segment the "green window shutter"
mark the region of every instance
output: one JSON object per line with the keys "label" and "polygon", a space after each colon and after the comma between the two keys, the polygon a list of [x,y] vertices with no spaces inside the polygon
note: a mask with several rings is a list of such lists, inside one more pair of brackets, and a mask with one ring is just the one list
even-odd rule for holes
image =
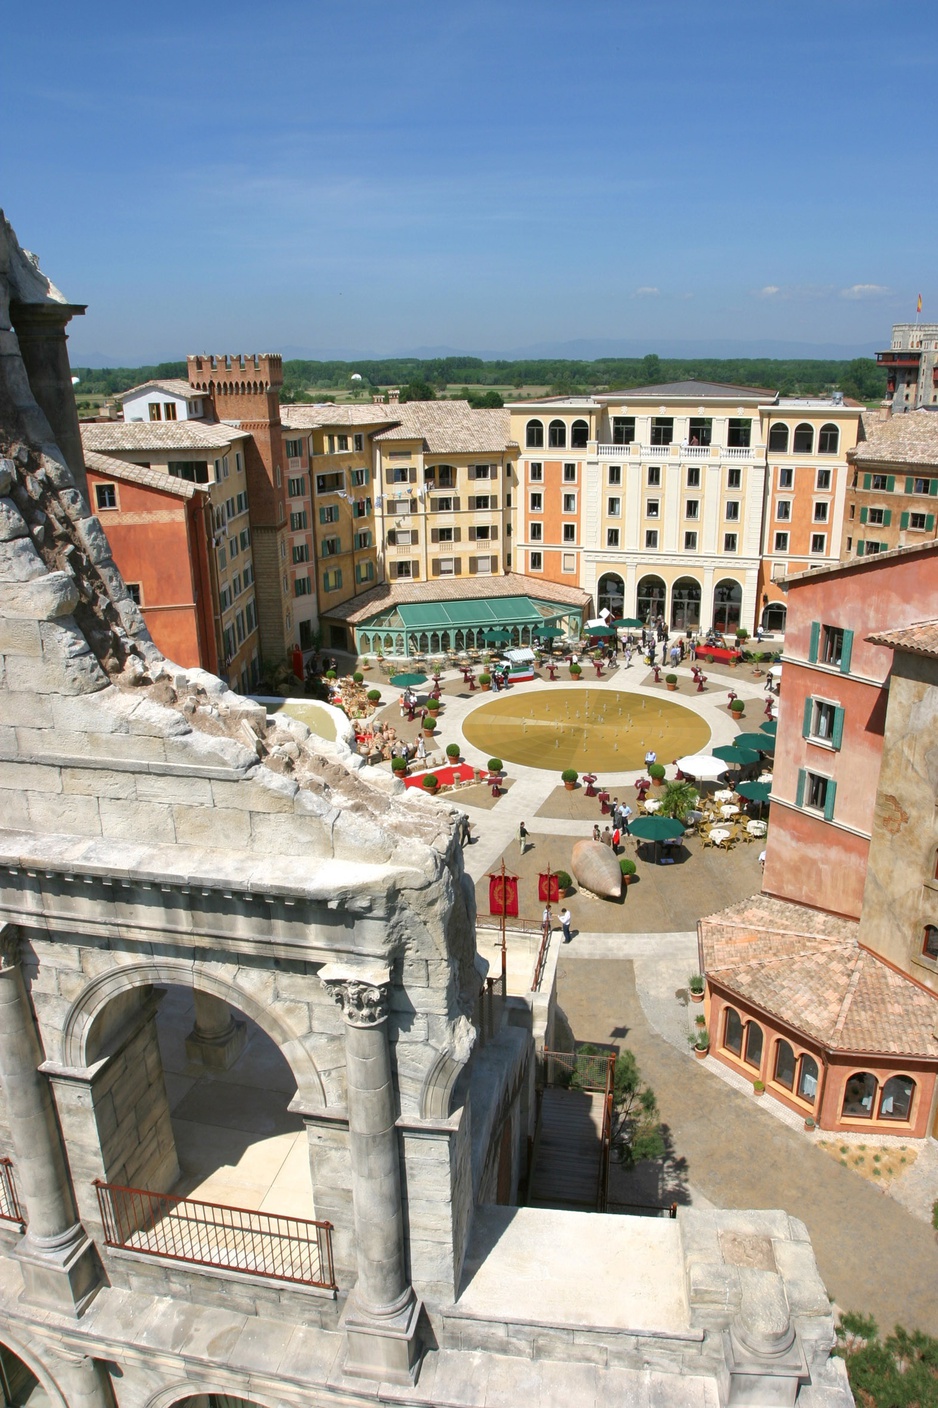
{"label": "green window shutter", "polygon": [[868,520],[868,509],[866,506],[862,506],[860,512],[860,520],[861,524],[866,524]]}
{"label": "green window shutter", "polygon": [[814,701],[810,696],[805,699],[804,707],[802,736],[806,738],[810,736]]}
{"label": "green window shutter", "polygon": [[926,517],[926,531],[930,532],[933,531],[935,523],[935,514],[928,514]]}
{"label": "green window shutter", "polygon": [[858,540],[857,543],[856,550],[857,556],[863,556],[865,551],[865,544],[864,540]]}
{"label": "green window shutter", "polygon": [[910,516],[909,511],[903,511],[900,516],[900,528],[904,530],[908,529]]}
{"label": "green window shutter", "polygon": [[929,493],[932,497],[938,495],[938,479],[931,479],[929,485]]}
{"label": "green window shutter", "polygon": [[913,489],[914,481],[913,477],[906,477],[905,482],[905,494],[913,494]]}
{"label": "green window shutter", "polygon": [[820,622],[811,622],[809,649],[809,663],[816,663],[818,659],[820,632],[821,627]]}
{"label": "green window shutter", "polygon": [[836,707],[834,713],[834,717],[832,733],[832,743],[834,748],[839,750],[842,746],[845,713],[844,709],[840,707]]}
{"label": "green window shutter", "polygon": [[850,630],[845,630],[843,634],[843,645],[840,666],[840,672],[844,674],[848,674],[850,670],[854,632]]}
{"label": "green window shutter", "polygon": [[321,525],[326,524],[326,511],[324,507],[319,507],[319,521]]}
{"label": "green window shutter", "polygon": [[887,509],[884,512],[883,522],[883,526],[891,526],[891,510]]}
{"label": "green window shutter", "polygon": [[833,820],[836,789],[836,782],[830,779],[827,786],[824,810],[824,819],[828,821]]}
{"label": "green window shutter", "polygon": [[887,492],[895,492],[895,476],[891,475],[887,477]]}
{"label": "green window shutter", "polygon": [[863,486],[864,490],[870,490],[872,486],[872,475],[868,473],[863,475]]}
{"label": "green window shutter", "polygon": [[798,778],[796,792],[796,806],[800,808],[804,803],[804,798],[806,782],[806,770],[802,768],[798,772]]}

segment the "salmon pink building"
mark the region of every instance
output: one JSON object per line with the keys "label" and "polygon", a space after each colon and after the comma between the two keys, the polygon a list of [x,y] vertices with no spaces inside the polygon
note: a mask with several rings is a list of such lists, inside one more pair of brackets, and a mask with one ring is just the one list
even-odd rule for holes
{"label": "salmon pink building", "polygon": [[933,541],[787,579],[789,607],[763,894],[700,922],[701,966],[706,975],[713,1054],[822,1128],[922,1136],[936,1126],[935,1083],[938,1066],[938,766],[938,546]]}

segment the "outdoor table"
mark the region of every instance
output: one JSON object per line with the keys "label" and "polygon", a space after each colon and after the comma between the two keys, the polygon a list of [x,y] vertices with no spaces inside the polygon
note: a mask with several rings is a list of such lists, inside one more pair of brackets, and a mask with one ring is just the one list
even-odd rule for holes
{"label": "outdoor table", "polygon": [[752,820],[747,823],[747,830],[750,835],[760,838],[765,837],[767,833],[767,825],[764,821]]}
{"label": "outdoor table", "polygon": [[597,678],[601,678],[603,674],[603,663],[597,660],[593,662],[596,670],[596,674]]}
{"label": "outdoor table", "polygon": [[586,796],[591,797],[595,796],[596,792],[593,785],[597,780],[597,775],[585,774],[583,777],[583,781],[587,784],[586,791]]}
{"label": "outdoor table", "polygon": [[729,819],[739,814],[740,809],[738,805],[732,804],[725,804],[720,807],[720,814],[725,819]]}
{"label": "outdoor table", "polygon": [[649,799],[644,802],[646,812],[653,814],[658,811],[661,805],[661,800]]}
{"label": "outdoor table", "polygon": [[770,784],[774,781],[772,772],[763,772],[757,780],[761,783]]}
{"label": "outdoor table", "polygon": [[723,845],[728,841],[731,835],[731,831],[721,828],[713,828],[709,833],[709,838],[717,845]]}
{"label": "outdoor table", "polygon": [[726,803],[731,801],[734,795],[733,789],[721,789],[714,792],[714,800],[718,802]]}
{"label": "outdoor table", "polygon": [[547,667],[550,680],[555,682],[557,673],[557,666],[550,662]]}

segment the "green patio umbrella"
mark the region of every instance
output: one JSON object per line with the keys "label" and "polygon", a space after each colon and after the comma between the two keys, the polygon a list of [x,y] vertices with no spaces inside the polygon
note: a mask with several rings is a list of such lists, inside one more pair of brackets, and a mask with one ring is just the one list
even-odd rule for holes
{"label": "green patio umbrella", "polygon": [[509,631],[502,629],[498,629],[485,634],[484,638],[486,643],[495,645],[506,644],[511,642],[512,637]]}
{"label": "green patio umbrella", "polygon": [[424,683],[428,680],[428,676],[424,673],[415,672],[417,673],[404,673],[396,675],[390,677],[389,683],[400,688],[416,687]]}
{"label": "green patio umbrella", "polygon": [[739,783],[736,788],[737,792],[748,799],[762,804],[770,801],[771,784],[752,781]]}
{"label": "green patio umbrella", "polygon": [[750,750],[754,749],[764,753],[774,753],[776,744],[774,738],[763,732],[740,733],[734,741],[734,745],[741,749]]}
{"label": "green patio umbrella", "polygon": [[674,839],[683,835],[685,830],[684,824],[673,818],[656,815],[640,816],[628,823],[630,833],[642,840],[655,841],[655,858],[657,863],[660,842],[667,839]]}
{"label": "green patio umbrella", "polygon": [[590,626],[586,628],[586,634],[593,637],[606,637],[615,635],[615,629],[611,626]]}
{"label": "green patio umbrella", "polygon": [[612,622],[612,625],[617,628],[632,629],[640,629],[643,623],[636,618],[620,618]]}
{"label": "green patio umbrella", "polygon": [[765,721],[760,726],[760,731],[773,738],[777,735],[777,722],[774,718]]}
{"label": "green patio umbrella", "polygon": [[539,628],[533,628],[533,633],[541,639],[554,639],[564,636],[565,632],[561,628],[553,626]]}
{"label": "green patio umbrella", "polygon": [[732,765],[739,766],[747,766],[759,762],[759,755],[755,751],[733,745],[722,745],[711,749],[712,755]]}

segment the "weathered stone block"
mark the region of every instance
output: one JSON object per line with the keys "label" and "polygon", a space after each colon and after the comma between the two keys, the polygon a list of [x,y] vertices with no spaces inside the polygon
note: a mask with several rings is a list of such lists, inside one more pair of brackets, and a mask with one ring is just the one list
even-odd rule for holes
{"label": "weathered stone block", "polygon": [[110,798],[102,798],[100,802],[101,834],[116,839],[132,838],[136,843],[145,842],[163,844],[171,844],[176,840],[171,807],[154,803],[128,802]]}

